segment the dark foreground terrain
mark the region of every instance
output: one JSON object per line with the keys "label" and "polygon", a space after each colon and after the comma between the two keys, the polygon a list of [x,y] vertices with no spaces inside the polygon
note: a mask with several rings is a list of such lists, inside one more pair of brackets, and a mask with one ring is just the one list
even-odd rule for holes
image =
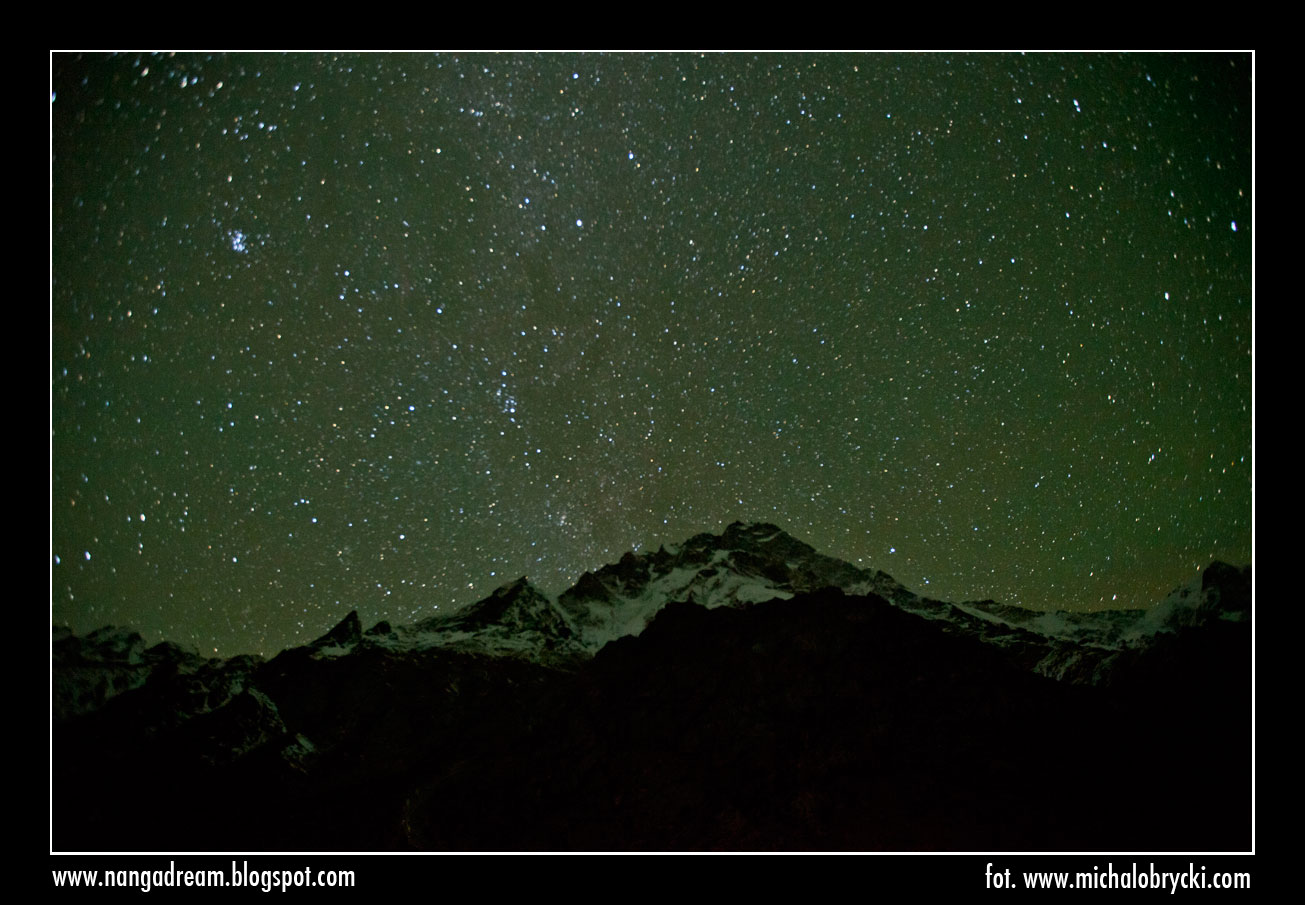
{"label": "dark foreground terrain", "polygon": [[[363,645],[346,656],[323,656],[321,645],[292,649],[271,660],[212,661],[199,671],[171,663],[181,656],[164,644],[145,653],[156,660],[146,684],[53,727],[55,850],[259,851],[414,850],[738,850],[1171,851],[1248,850],[1251,843],[1250,623],[1216,622],[1173,636],[1121,670],[1108,688],[1058,683],[1015,666],[1002,651],[903,612],[877,597],[849,597],[834,589],[740,609],[669,604],[640,636],[614,641],[590,661],[546,667],[517,659],[435,650],[401,652]],[[332,634],[358,635],[356,619]],[[60,663],[77,663],[76,649],[67,649]]]}

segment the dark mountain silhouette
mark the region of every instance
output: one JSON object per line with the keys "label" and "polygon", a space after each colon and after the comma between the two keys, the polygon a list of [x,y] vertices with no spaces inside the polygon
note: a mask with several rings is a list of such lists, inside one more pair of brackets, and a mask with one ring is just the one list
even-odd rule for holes
{"label": "dark mountain silhouette", "polygon": [[60,632],[55,640],[54,845],[58,850],[921,850],[1192,851],[1249,849],[1251,840],[1250,571],[1219,564],[1151,610],[1077,617],[1040,615],[992,604],[950,604],[918,598],[880,572],[872,575],[821,555],[772,526],[737,526],[647,555],[629,554],[553,599],[521,579],[471,607],[408,627],[363,627],[354,613],[318,640],[270,659],[205,660],[166,643],[147,650],[137,634],[104,630],[83,638]]}

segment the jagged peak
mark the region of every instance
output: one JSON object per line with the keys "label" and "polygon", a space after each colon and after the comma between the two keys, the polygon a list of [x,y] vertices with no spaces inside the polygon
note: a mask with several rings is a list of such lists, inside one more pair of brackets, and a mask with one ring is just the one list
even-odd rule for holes
{"label": "jagged peak", "polygon": [[723,536],[728,537],[744,536],[753,537],[772,536],[776,534],[787,534],[780,527],[772,523],[765,522],[745,523],[741,521],[736,521],[728,525]]}
{"label": "jagged peak", "polygon": [[311,642],[310,646],[315,647],[341,646],[358,642],[362,636],[362,629],[361,622],[356,609],[350,611],[350,612],[326,634]]}
{"label": "jagged peak", "polygon": [[1217,583],[1248,583],[1250,579],[1251,569],[1249,565],[1239,566],[1217,559],[1211,561],[1202,572],[1202,588],[1207,588]]}
{"label": "jagged peak", "polygon": [[514,581],[503,585],[499,587],[492,592],[492,596],[500,599],[512,596],[516,596],[529,589],[539,593],[530,582],[527,576],[523,575]]}
{"label": "jagged peak", "polygon": [[389,620],[381,620],[364,633],[368,636],[387,636],[393,633],[393,629]]}

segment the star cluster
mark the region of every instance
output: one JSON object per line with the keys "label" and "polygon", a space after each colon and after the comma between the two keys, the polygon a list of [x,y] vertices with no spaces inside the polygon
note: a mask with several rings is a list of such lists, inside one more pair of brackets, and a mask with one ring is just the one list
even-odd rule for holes
{"label": "star cluster", "polygon": [[742,521],[771,520],[817,548],[942,599],[988,597],[1041,609],[1147,605],[1215,558],[1251,560],[1252,244],[1250,55],[480,54],[54,55],[52,59],[52,618],[82,631],[113,622],[219,653],[272,652],[319,635],[350,610],[400,623],[473,601],[523,573],[553,592],[621,554]]}

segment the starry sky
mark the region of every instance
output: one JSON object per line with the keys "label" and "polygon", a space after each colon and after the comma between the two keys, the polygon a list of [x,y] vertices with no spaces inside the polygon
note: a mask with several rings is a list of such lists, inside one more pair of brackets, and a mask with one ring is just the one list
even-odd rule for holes
{"label": "starry sky", "polygon": [[1214,559],[1252,560],[1252,60],[1251,55],[865,54],[53,54],[51,58],[51,592],[53,621],[83,631],[113,623],[222,655],[275,651],[320,635],[355,607],[365,622],[405,622],[474,601],[523,574],[554,593],[630,549],[652,549],[739,521],[771,521],[825,553],[889,573],[915,591],[946,600],[990,598],[1037,608],[1093,609],[1151,604]]}

